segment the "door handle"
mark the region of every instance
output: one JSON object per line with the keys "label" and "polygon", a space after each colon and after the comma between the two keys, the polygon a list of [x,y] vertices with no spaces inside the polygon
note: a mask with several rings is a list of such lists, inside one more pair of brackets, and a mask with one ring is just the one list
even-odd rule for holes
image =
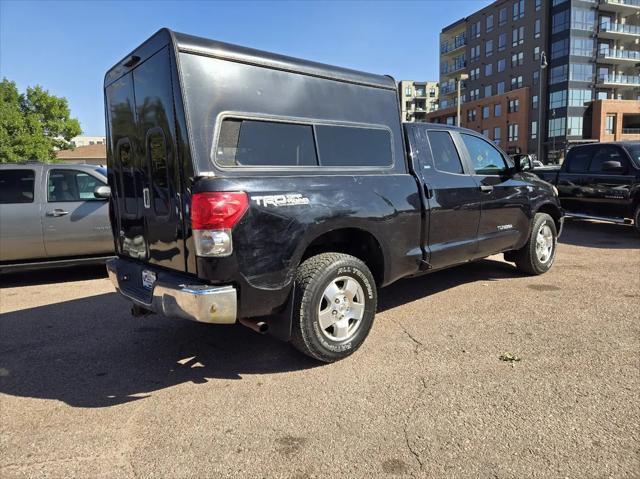
{"label": "door handle", "polygon": [[46,213],[47,216],[56,217],[60,217],[69,214],[69,212],[61,209],[56,209],[52,211]]}
{"label": "door handle", "polygon": [[433,191],[430,187],[425,181],[423,185],[424,187],[425,197],[429,199],[433,197]]}
{"label": "door handle", "polygon": [[487,193],[487,194],[492,192],[494,188],[490,185],[480,185],[480,187],[479,187],[482,193]]}

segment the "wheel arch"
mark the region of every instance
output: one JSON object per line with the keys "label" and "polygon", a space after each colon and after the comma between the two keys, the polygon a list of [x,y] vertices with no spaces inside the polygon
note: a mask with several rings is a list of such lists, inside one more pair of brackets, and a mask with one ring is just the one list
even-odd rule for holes
{"label": "wheel arch", "polygon": [[533,211],[534,215],[537,213],[545,213],[552,217],[556,226],[556,229],[558,233],[561,231],[562,221],[563,214],[560,208],[556,205],[550,202],[546,202],[537,206],[537,208]]}

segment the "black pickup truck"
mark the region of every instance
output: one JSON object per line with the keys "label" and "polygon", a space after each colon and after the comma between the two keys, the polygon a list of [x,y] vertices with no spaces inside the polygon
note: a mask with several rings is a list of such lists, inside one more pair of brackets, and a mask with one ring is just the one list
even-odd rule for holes
{"label": "black pickup truck", "polygon": [[640,234],[640,142],[610,142],[575,146],[570,149],[562,165],[553,167],[533,168],[535,174],[557,187],[561,204],[568,215],[579,218],[594,219],[627,224],[634,223],[636,229]]}
{"label": "black pickup truck", "polygon": [[501,253],[527,274],[544,274],[553,263],[564,216],[552,186],[530,173],[518,171],[504,153],[480,135],[467,130],[432,124],[402,124],[394,78],[339,68],[203,39],[162,29],[107,72],[104,82],[112,227],[118,257],[106,266],[116,289],[133,303],[132,312],[137,316],[151,312],[209,323],[240,323],[290,342],[303,352],[324,362],[336,361],[355,351],[364,340],[372,325],[377,305],[377,289],[395,281]]}

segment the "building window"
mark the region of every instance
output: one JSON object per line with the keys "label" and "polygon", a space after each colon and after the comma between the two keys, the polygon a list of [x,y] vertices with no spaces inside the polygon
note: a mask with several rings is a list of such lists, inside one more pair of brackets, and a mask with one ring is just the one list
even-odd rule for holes
{"label": "building window", "polygon": [[473,47],[472,46],[470,53],[470,58],[471,60],[475,60],[479,58],[480,56],[480,45],[478,45]]}
{"label": "building window", "polygon": [[467,121],[470,122],[474,122],[476,118],[476,111],[475,109],[471,109],[467,111]]}
{"label": "building window", "polygon": [[485,77],[488,77],[492,75],[493,71],[493,64],[491,63],[485,65]]}
{"label": "building window", "polygon": [[498,103],[494,105],[494,117],[500,117],[501,115],[501,105],[502,104]]}
{"label": "building window", "polygon": [[482,22],[478,21],[471,25],[470,37],[473,38],[480,38],[481,34],[481,23]]}
{"label": "building window", "polygon": [[533,72],[532,82],[533,86],[538,85],[539,79],[539,74],[540,76],[539,70],[537,70]]}
{"label": "building window", "polygon": [[478,67],[475,68],[470,70],[469,74],[471,80],[476,80],[480,78],[480,68]]}
{"label": "building window", "polygon": [[538,95],[533,95],[532,98],[532,109],[538,109],[539,99]]}
{"label": "building window", "polygon": [[525,1],[523,0],[518,0],[514,2],[513,7],[513,20],[517,20],[524,17],[525,11]]}
{"label": "building window", "polygon": [[412,96],[412,91],[411,87],[406,87],[405,91],[405,95],[408,96]]}
{"label": "building window", "polygon": [[519,99],[510,99],[508,103],[508,113],[514,113],[519,111],[519,106],[520,102]]}
{"label": "building window", "polygon": [[592,101],[592,91],[587,89],[569,89],[569,106],[574,106],[581,107],[585,106],[585,103]]}
{"label": "building window", "polygon": [[594,72],[592,64],[586,64],[572,63],[570,66],[569,80],[576,81],[593,82],[594,78]]}
{"label": "building window", "polygon": [[482,118],[484,119],[488,119],[490,116],[490,107],[488,106],[484,106],[482,109]]}
{"label": "building window", "polygon": [[491,84],[484,86],[484,98],[492,96],[492,86]]}
{"label": "building window", "polygon": [[488,57],[492,55],[493,53],[493,40],[487,40],[485,44],[485,56]]}
{"label": "building window", "polygon": [[502,8],[499,12],[499,25],[501,26],[507,23],[507,11],[506,7],[504,8]]}
{"label": "building window", "polygon": [[524,65],[524,52],[513,53],[511,60],[511,65],[512,67]]}
{"label": "building window", "polygon": [[551,92],[549,96],[549,108],[551,109],[558,108],[562,108],[566,106],[567,100],[567,92],[568,91],[564,90],[559,91]]}
{"label": "building window", "polygon": [[498,72],[502,72],[505,71],[506,67],[506,59],[499,59],[497,63],[497,70]]}
{"label": "building window", "polygon": [[516,46],[524,43],[524,26],[519,26],[521,27],[514,28],[512,31],[512,46],[514,47]]}
{"label": "building window", "polygon": [[550,69],[550,73],[549,84],[554,84],[563,82],[567,81],[568,77],[568,69],[566,64],[557,66]]}
{"label": "building window", "polygon": [[555,59],[563,57],[569,55],[569,39],[562,39],[551,44],[551,48],[550,57],[551,59]]}
{"label": "building window", "polygon": [[483,129],[481,132],[481,134],[487,138],[489,138],[489,130],[487,129]]}
{"label": "building window", "polygon": [[611,135],[615,134],[616,115],[606,115],[605,124],[605,133]]}
{"label": "building window", "polygon": [[581,116],[577,117],[567,117],[567,136],[578,136],[583,137],[583,117]]}
{"label": "building window", "polygon": [[523,78],[522,76],[518,76],[516,77],[512,77],[511,80],[511,90],[517,89],[518,88],[522,88],[523,84]]}
{"label": "building window", "polygon": [[591,9],[572,6],[571,11],[571,28],[573,29],[593,32],[595,29],[595,10]]}
{"label": "building window", "polygon": [[499,37],[498,38],[498,51],[504,51],[506,48],[506,33],[500,33]]}
{"label": "building window", "polygon": [[553,137],[564,136],[566,128],[566,120],[565,116],[560,118],[554,118],[549,120],[548,125],[549,123],[548,130],[548,136]]}
{"label": "building window", "polygon": [[498,145],[500,144],[501,134],[501,129],[500,127],[496,127],[495,126],[493,136],[494,134],[493,140],[494,138],[494,143]]}
{"label": "building window", "polygon": [[518,141],[518,138],[519,126],[517,123],[513,123],[508,125],[508,140],[509,142],[513,142]]}
{"label": "building window", "polygon": [[592,57],[594,52],[594,40],[591,38],[586,38],[571,36],[571,55],[577,56],[581,56]]}
{"label": "building window", "polygon": [[486,19],[486,32],[490,32],[493,30],[494,26],[494,17],[493,15],[489,15]]}
{"label": "building window", "polygon": [[534,38],[539,38],[541,34],[541,21],[540,19],[536,19],[534,25]]}
{"label": "building window", "polygon": [[570,10],[565,10],[552,15],[552,35],[563,31],[569,28],[570,22]]}
{"label": "building window", "polygon": [[538,11],[541,9],[542,5],[542,0],[535,0],[535,10]]}
{"label": "building window", "polygon": [[531,124],[531,139],[536,139],[537,137],[537,121],[532,121]]}
{"label": "building window", "polygon": [[505,91],[505,82],[503,81],[501,81],[496,84],[496,94],[498,94],[499,95],[504,93]]}
{"label": "building window", "polygon": [[536,46],[534,49],[533,54],[533,59],[537,61],[540,60],[540,46]]}
{"label": "building window", "polygon": [[469,92],[470,96],[470,100],[473,101],[477,99],[479,99],[479,94],[480,90],[478,89],[474,89]]}

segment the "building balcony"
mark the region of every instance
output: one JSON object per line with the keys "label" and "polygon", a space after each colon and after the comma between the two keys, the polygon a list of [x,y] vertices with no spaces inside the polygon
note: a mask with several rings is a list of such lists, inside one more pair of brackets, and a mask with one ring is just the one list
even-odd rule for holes
{"label": "building balcony", "polygon": [[636,88],[640,86],[640,75],[620,75],[611,74],[607,75],[600,75],[598,78],[598,84],[605,86],[609,86],[619,88],[623,87]]}
{"label": "building balcony", "polygon": [[600,0],[599,4],[601,10],[607,11],[611,11],[623,14],[624,15],[636,13],[640,10],[640,0]]}
{"label": "building balcony", "polygon": [[455,75],[462,71],[466,69],[466,62],[462,62],[461,64],[457,64],[449,65],[447,69],[443,70],[441,74],[445,76],[450,76]]}
{"label": "building balcony", "polygon": [[628,39],[632,39],[640,37],[640,25],[625,24],[614,22],[600,24],[598,36],[603,39],[623,40]]}
{"label": "building balcony", "polygon": [[605,50],[601,50],[598,54],[598,63],[619,64],[632,64],[640,62],[640,51],[631,50],[607,49]]}
{"label": "building balcony", "polygon": [[440,53],[443,55],[449,55],[462,49],[467,45],[466,39],[463,39],[465,40],[458,42],[453,43],[455,44],[450,44],[446,43],[442,44],[441,45]]}

